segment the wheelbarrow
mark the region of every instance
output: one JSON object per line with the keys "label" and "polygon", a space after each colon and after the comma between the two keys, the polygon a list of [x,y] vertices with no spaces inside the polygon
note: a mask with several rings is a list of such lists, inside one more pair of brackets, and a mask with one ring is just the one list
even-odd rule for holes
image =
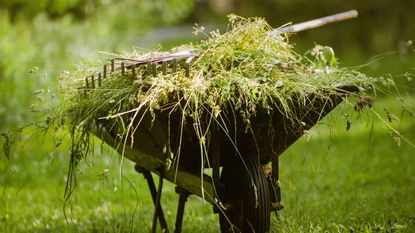
{"label": "wheelbarrow", "polygon": [[[193,129],[192,120],[183,118],[180,112],[157,111],[155,118],[145,111],[139,113],[140,123],[135,126],[134,139],[121,143],[118,136],[111,132],[109,121],[97,120],[98,129],[93,133],[134,163],[136,171],[143,174],[148,184],[155,207],[151,232],[155,232],[158,220],[164,233],[169,231],[162,207],[160,203],[164,179],[176,185],[176,192],[180,195],[176,217],[175,232],[181,231],[185,203],[189,195],[196,195],[213,205],[213,211],[219,215],[221,232],[268,232],[270,228],[270,214],[283,208],[279,180],[279,156],[309,129],[316,124],[342,101],[342,97],[358,91],[355,86],[338,86],[338,93],[328,94],[328,98],[320,98],[315,96],[305,100],[299,100],[293,109],[298,120],[294,122],[277,110],[271,112],[261,108],[251,119],[251,131],[236,130],[240,127],[223,128],[223,124],[216,121],[211,122],[209,134],[203,142]],[[174,72],[182,66],[188,76],[191,61],[198,54],[190,52],[157,57],[146,61],[130,61],[126,59],[112,59],[109,72],[120,71],[125,75],[129,72],[134,76],[137,66],[147,66],[148,73],[154,75],[158,72]],[[357,16],[356,11],[352,11],[279,29],[288,32],[294,32]],[[244,126],[244,118],[230,115],[225,120],[225,125]],[[170,148],[180,148],[180,152],[168,167],[166,163],[169,159],[169,154],[166,150],[166,144]],[[210,145],[205,153],[199,149],[202,142]],[[151,173],[160,177],[157,189]],[[103,76],[107,76],[107,67],[104,67]],[[96,82],[93,75],[90,85]],[[183,124],[171,124],[171,122],[183,122]],[[100,83],[101,72],[97,76]],[[306,107],[313,103],[313,108]]]}

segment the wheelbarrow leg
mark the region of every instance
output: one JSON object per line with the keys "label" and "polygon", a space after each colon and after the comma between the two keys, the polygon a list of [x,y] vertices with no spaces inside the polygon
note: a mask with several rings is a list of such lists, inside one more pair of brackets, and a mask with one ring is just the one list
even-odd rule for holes
{"label": "wheelbarrow leg", "polygon": [[136,171],[143,174],[147,182],[155,208],[155,212],[153,218],[152,232],[155,232],[156,228],[156,224],[154,222],[154,216],[156,216],[159,220],[161,226],[164,232],[169,233],[168,228],[166,220],[164,214],[163,210],[160,204],[161,193],[162,183],[162,177],[160,177],[159,190],[160,191],[157,191],[155,185],[151,172],[140,167],[140,166],[136,165],[135,168]]}
{"label": "wheelbarrow leg", "polygon": [[160,172],[158,189],[157,194],[155,207],[155,211],[154,211],[152,227],[151,232],[154,233],[156,232],[157,224],[157,218],[160,217],[159,211],[161,208],[160,202],[161,198],[163,183],[164,173],[164,169],[161,169]]}
{"label": "wheelbarrow leg", "polygon": [[183,217],[185,204],[190,193],[184,189],[178,186],[176,186],[176,193],[180,194],[179,195],[179,200],[176,218],[175,229],[174,233],[179,233],[181,232]]}
{"label": "wheelbarrow leg", "polygon": [[270,176],[268,176],[268,181],[271,193],[271,200],[272,210],[277,211],[283,209],[283,205],[281,201],[281,190],[279,178],[279,155],[274,155],[272,158],[272,171]]}

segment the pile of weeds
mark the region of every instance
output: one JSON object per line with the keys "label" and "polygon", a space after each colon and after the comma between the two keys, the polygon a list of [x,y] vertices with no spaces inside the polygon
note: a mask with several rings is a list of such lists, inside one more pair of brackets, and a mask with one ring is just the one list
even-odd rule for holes
{"label": "pile of weeds", "polygon": [[[344,87],[354,87],[354,91],[346,94],[367,100],[367,95],[374,94],[375,80],[353,69],[340,68],[332,48],[319,45],[302,55],[295,53],[287,35],[278,29],[273,29],[265,20],[258,18],[242,18],[231,14],[228,29],[223,35],[219,31],[205,32],[204,27],[195,27],[195,33],[204,33],[205,39],[196,44],[190,44],[177,47],[169,52],[149,52],[134,51],[130,53],[116,54],[112,58],[145,63],[157,59],[179,54],[195,54],[188,70],[181,68],[174,72],[160,72],[150,76],[147,65],[139,66],[133,75],[119,69],[109,73],[91,88],[91,80],[87,86],[85,79],[98,72],[86,63],[81,63],[76,70],[63,73],[62,78],[62,90],[64,95],[61,107],[55,122],[60,127],[69,128],[72,140],[71,161],[68,189],[73,188],[74,168],[91,150],[91,132],[96,131],[98,125],[103,123],[119,141],[127,143],[127,138],[132,138],[140,123],[143,113],[150,114],[155,121],[161,112],[175,112],[182,116],[179,121],[165,124],[178,125],[187,124],[194,130],[195,140],[199,142],[201,153],[205,154],[209,151],[206,139],[209,134],[211,122],[216,122],[224,132],[234,125],[227,125],[226,119],[230,114],[236,115],[242,119],[243,124],[236,126],[246,130],[250,128],[251,120],[260,110],[269,114],[277,113],[283,116],[293,126],[301,125],[302,120],[297,111],[299,107],[308,111],[316,111],[314,102],[331,101],[333,96],[345,97]],[[169,159],[173,160],[177,153],[171,153]],[[362,108],[365,104],[361,102],[358,108]],[[169,147],[168,151],[179,151]]]}

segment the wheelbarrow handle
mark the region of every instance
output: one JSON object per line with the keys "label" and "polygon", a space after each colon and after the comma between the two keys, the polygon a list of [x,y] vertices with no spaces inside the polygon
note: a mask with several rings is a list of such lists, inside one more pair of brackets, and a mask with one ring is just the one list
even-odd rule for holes
{"label": "wheelbarrow handle", "polygon": [[280,28],[274,30],[275,32],[294,33],[319,27],[329,24],[354,18],[358,17],[358,11],[354,10],[349,10],[351,11],[348,11],[332,15],[312,20],[296,24],[290,25]]}

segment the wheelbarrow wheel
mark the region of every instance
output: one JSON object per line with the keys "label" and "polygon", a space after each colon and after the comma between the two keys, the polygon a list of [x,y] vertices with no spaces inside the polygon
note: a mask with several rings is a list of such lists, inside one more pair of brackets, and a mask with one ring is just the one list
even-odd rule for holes
{"label": "wheelbarrow wheel", "polygon": [[271,207],[269,190],[267,181],[265,177],[261,166],[255,156],[246,156],[243,161],[239,158],[233,159],[224,165],[221,176],[221,181],[224,185],[224,188],[220,194],[220,198],[225,207],[219,212],[221,233],[235,232],[254,232],[259,233],[268,232],[270,228],[270,211]]}

